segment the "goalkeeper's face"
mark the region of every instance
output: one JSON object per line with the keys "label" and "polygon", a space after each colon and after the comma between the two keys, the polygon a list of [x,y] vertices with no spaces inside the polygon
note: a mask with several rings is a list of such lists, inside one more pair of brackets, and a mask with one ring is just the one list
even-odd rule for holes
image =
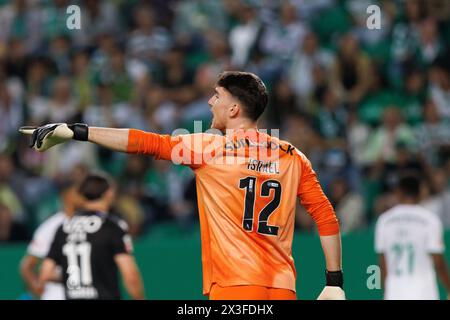
{"label": "goalkeeper's face", "polygon": [[236,101],[232,95],[225,89],[221,87],[216,87],[213,96],[209,99],[208,103],[211,108],[213,118],[212,119],[211,128],[217,129],[222,131],[226,131],[228,120],[231,118],[236,116],[236,112],[237,108],[236,105]]}

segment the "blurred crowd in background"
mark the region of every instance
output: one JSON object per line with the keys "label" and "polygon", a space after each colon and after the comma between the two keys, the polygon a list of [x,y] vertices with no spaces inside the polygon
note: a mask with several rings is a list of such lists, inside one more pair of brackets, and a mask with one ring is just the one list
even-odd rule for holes
{"label": "blurred crowd in background", "polygon": [[[166,134],[177,128],[193,129],[193,120],[203,120],[203,130],[209,129],[211,117],[207,102],[218,74],[225,70],[243,70],[253,72],[261,77],[270,91],[270,102],[259,128],[280,128],[280,136],[300,149],[310,159],[324,189],[335,208],[344,233],[370,227],[381,213],[395,204],[394,189],[397,178],[404,170],[416,170],[422,174],[423,185],[422,204],[438,214],[446,228],[450,228],[450,0],[290,0],[148,0],[78,0],[0,0],[0,241],[27,240],[38,225],[61,207],[58,188],[66,179],[79,177],[93,168],[108,172],[118,181],[119,193],[114,210],[128,221],[133,235],[138,237],[151,231],[154,225],[164,221],[173,221],[188,229],[197,219],[194,174],[187,168],[146,157],[115,153],[88,143],[71,142],[40,153],[28,148],[28,138],[19,135],[18,128],[23,125],[40,125],[53,122],[84,122],[92,126],[129,127]],[[75,3],[81,8],[81,30],[68,30],[66,8]],[[377,4],[381,10],[381,29],[367,29],[367,6]],[[299,205],[296,228],[315,233],[314,222]]]}

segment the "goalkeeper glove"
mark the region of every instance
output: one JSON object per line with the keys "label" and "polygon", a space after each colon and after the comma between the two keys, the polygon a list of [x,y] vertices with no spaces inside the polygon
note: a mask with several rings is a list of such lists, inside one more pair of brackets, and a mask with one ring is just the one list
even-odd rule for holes
{"label": "goalkeeper glove", "polygon": [[342,271],[336,271],[332,272],[326,271],[326,285],[317,299],[318,300],[345,300],[345,293],[343,289],[343,275]]}
{"label": "goalkeeper glove", "polygon": [[24,134],[31,135],[30,147],[40,152],[42,152],[54,146],[65,142],[71,139],[83,141],[88,141],[88,126],[85,124],[75,123],[77,124],[55,123],[52,124],[48,124],[40,127],[22,127],[18,130]]}

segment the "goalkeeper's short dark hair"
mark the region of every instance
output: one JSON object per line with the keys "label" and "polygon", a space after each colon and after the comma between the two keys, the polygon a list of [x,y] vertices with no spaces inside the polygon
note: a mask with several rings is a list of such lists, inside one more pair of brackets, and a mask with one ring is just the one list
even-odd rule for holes
{"label": "goalkeeper's short dark hair", "polygon": [[112,179],[107,174],[103,173],[90,173],[82,180],[79,186],[79,192],[85,199],[89,201],[93,201],[101,199],[107,191],[113,187],[113,183]]}
{"label": "goalkeeper's short dark hair", "polygon": [[266,87],[260,78],[253,73],[237,71],[227,71],[220,74],[217,83],[217,85],[226,89],[230,94],[236,98],[243,104],[244,114],[249,118],[255,121],[259,118],[264,111],[268,102],[268,95]]}
{"label": "goalkeeper's short dark hair", "polygon": [[397,188],[403,195],[408,197],[419,198],[420,194],[421,186],[421,180],[419,174],[414,172],[409,172],[401,175],[398,182],[397,187]]}

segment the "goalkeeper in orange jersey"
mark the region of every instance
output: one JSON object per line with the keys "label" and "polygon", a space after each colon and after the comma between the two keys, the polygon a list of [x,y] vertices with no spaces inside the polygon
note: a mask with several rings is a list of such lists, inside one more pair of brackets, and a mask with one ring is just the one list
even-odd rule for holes
{"label": "goalkeeper in orange jersey", "polygon": [[268,99],[266,87],[258,77],[251,73],[234,71],[221,73],[215,87],[215,92],[208,102],[213,116],[211,128],[221,132],[217,134],[202,133],[171,136],[145,132],[133,129],[122,129],[91,127],[85,124],[49,124],[38,128],[22,127],[21,132],[32,135],[31,146],[39,151],[44,151],[53,146],[71,139],[91,142],[113,150],[127,153],[152,155],[157,159],[169,160],[175,163],[189,166],[195,172],[201,232],[203,272],[203,293],[211,299],[296,299],[296,272],[292,255],[292,242],[294,230],[296,201],[298,197],[317,225],[326,263],[326,284],[318,299],[345,299],[341,258],[341,244],[338,221],[330,203],[324,194],[309,160],[297,149],[289,143],[258,130],[257,121],[265,109]]}

